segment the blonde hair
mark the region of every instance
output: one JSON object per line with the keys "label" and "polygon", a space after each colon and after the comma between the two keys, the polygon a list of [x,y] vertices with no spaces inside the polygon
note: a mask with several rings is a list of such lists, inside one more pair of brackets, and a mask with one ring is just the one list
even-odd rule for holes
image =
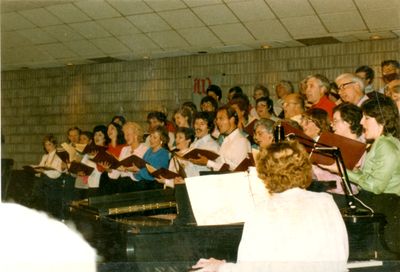
{"label": "blonde hair", "polygon": [[138,123],[134,122],[126,122],[123,127],[123,131],[130,129],[137,135],[139,143],[144,141],[144,131],[143,129]]}
{"label": "blonde hair", "polygon": [[296,141],[285,141],[271,144],[267,149],[260,151],[257,162],[257,170],[259,178],[263,180],[266,187],[270,193],[278,193],[297,187],[304,189],[310,185],[312,180],[311,167],[311,163],[303,146]]}

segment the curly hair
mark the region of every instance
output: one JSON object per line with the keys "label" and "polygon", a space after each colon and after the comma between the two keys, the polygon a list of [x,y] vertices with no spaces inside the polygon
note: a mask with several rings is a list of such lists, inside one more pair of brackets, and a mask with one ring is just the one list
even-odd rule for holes
{"label": "curly hair", "polygon": [[362,117],[362,113],[361,109],[357,106],[353,104],[346,102],[345,102],[336,106],[333,110],[334,113],[339,112],[342,119],[350,125],[350,129],[352,133],[353,133],[359,137],[362,133],[362,127],[360,123]]}
{"label": "curly hair", "polygon": [[266,187],[270,193],[278,193],[297,187],[304,189],[310,185],[312,180],[312,172],[311,163],[303,146],[296,141],[283,141],[281,142],[272,144],[266,149],[259,152],[257,163],[257,167],[258,177],[263,180]]}

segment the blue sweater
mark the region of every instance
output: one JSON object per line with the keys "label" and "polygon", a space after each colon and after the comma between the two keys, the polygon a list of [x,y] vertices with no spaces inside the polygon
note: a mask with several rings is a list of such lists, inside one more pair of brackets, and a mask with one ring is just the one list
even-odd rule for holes
{"label": "blue sweater", "polygon": [[[154,153],[150,147],[145,153],[143,156],[143,158],[146,162],[152,166],[157,169],[162,168],[167,168],[168,170],[169,160],[169,153],[166,149],[162,148],[155,152]],[[146,167],[142,168],[141,168],[139,172],[137,172],[134,176],[138,181],[145,180],[150,181],[154,180],[154,177],[150,175]]]}

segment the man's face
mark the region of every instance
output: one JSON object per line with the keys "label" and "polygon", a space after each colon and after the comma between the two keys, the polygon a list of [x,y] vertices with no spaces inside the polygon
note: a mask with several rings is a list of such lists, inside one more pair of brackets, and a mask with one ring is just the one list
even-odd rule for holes
{"label": "man's face", "polygon": [[307,101],[312,104],[317,104],[321,98],[324,94],[324,90],[322,86],[320,86],[320,84],[319,80],[313,77],[309,79],[308,79],[307,83],[306,94]]}
{"label": "man's face", "polygon": [[207,120],[201,119],[199,118],[195,120],[194,125],[195,134],[198,139],[199,139],[205,136],[209,133],[208,128]]}
{"label": "man's face", "polygon": [[217,112],[216,123],[221,134],[225,134],[230,132],[235,128],[234,121],[234,117],[229,118],[227,113],[226,110],[221,110]]}
{"label": "man's face", "polygon": [[68,133],[68,138],[70,142],[74,144],[79,143],[79,131],[74,129],[75,130],[70,130]]}
{"label": "man's face", "polygon": [[357,82],[353,82],[351,78],[344,77],[337,80],[336,81],[337,87],[338,85],[339,93],[340,97],[343,102],[348,102],[357,105],[363,95],[363,93],[360,86]]}

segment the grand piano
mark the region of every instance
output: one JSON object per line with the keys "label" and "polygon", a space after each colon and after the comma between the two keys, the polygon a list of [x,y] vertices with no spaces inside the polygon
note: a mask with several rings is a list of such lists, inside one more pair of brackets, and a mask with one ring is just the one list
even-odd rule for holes
{"label": "grand piano", "polygon": [[[174,189],[146,191],[90,198],[86,200],[73,202],[70,208],[70,218],[89,243],[96,248],[101,259],[100,263],[108,264],[100,267],[101,271],[125,270],[136,271],[185,271],[201,257],[206,258],[212,257],[234,262],[237,255],[237,250],[241,237],[243,224],[236,224],[212,226],[197,226],[190,203],[186,187],[183,183]],[[399,256],[392,253],[387,247],[383,237],[383,229],[385,225],[385,218],[382,214],[362,215],[342,214],[348,230],[350,251],[349,261],[358,261],[375,259],[398,260]]]}

